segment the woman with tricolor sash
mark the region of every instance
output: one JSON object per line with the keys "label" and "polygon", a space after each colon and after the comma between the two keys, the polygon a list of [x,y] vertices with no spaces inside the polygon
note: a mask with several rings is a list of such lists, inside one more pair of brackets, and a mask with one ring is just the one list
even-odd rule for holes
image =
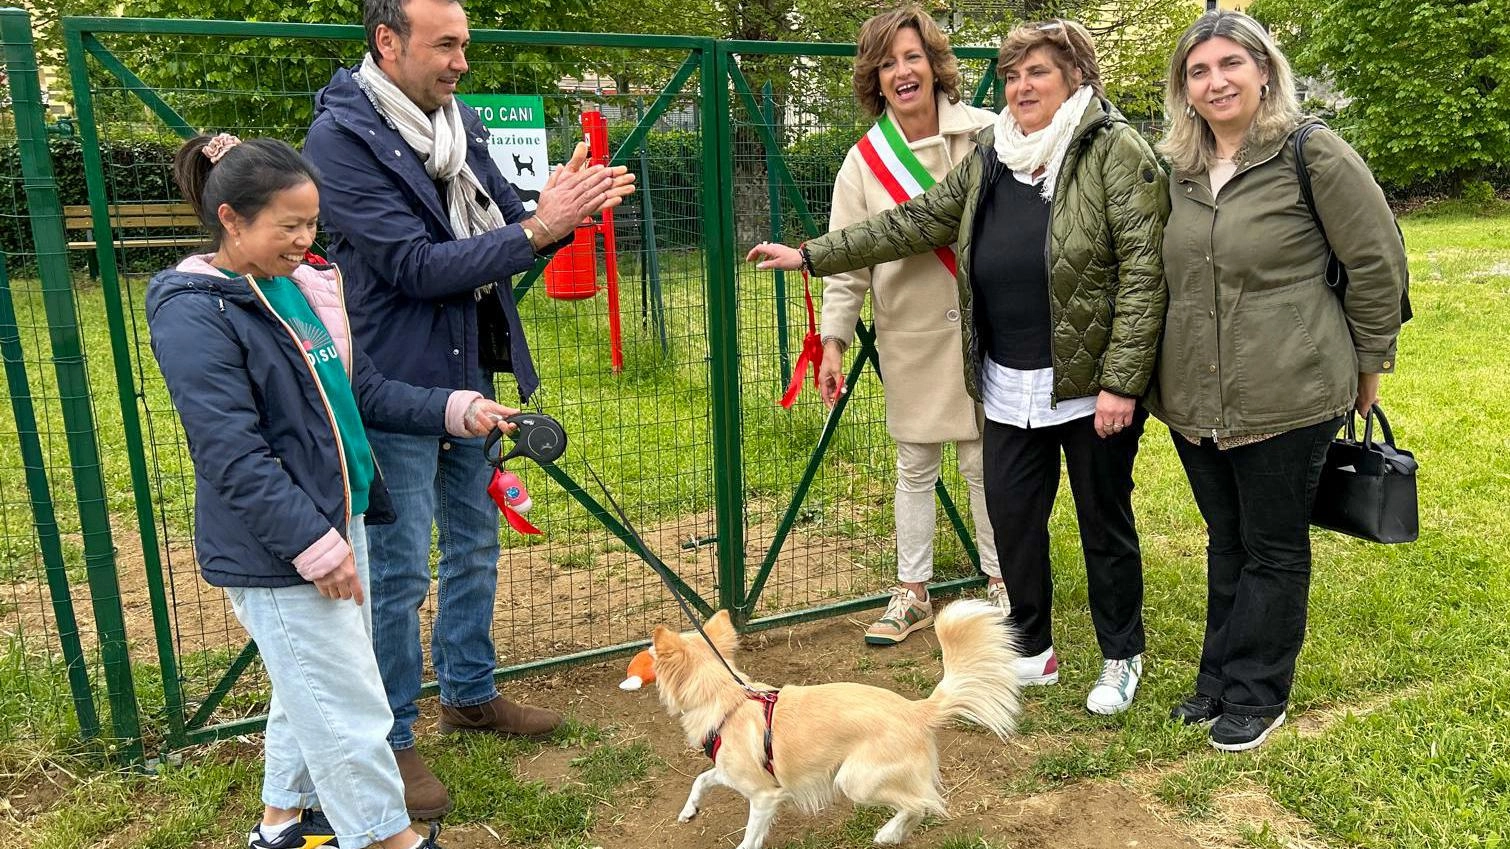
{"label": "woman with tricolor sash", "polygon": [[1131,502],[1132,470],[1147,413],[1139,403],[1153,370],[1167,299],[1161,256],[1163,231],[1169,208],[1166,177],[1147,142],[1105,98],[1092,38],[1083,25],[1058,19],[1019,27],[1008,34],[996,63],[1005,83],[1006,109],[974,137],[974,150],[933,187],[904,203],[794,248],[762,242],[748,254],[763,269],[805,269],[815,276],[835,275],[954,245],[965,387],[984,406],[984,488],[1021,657],[1017,674],[1023,684],[1057,684],[1059,674],[1051,627],[1052,593],[1049,527],[1063,456],[1073,495],[1087,574],[1087,595],[1102,662],[1085,704],[1091,713],[1114,714],[1129,708],[1143,673],[1142,560]]}
{"label": "woman with tricolor sash", "polygon": [[[897,444],[895,507],[898,583],[884,614],[865,633],[867,644],[893,645],[934,622],[927,586],[933,575],[933,547],[937,518],[934,489],[941,467],[944,443],[955,443],[960,471],[968,486],[982,568],[988,576],[990,598],[1006,601],[986,507],[982,474],[981,407],[965,390],[959,308],[952,246],[824,279],[821,326],[823,354],[817,380],[822,397],[831,406],[837,401],[842,383],[844,351],[852,344],[864,299],[870,294],[878,354],[884,378],[888,432]],[[870,18],[860,28],[852,82],[861,109],[879,120],[848,153],[835,183],[829,228],[837,231],[921,194],[973,151],[972,134],[994,121],[995,114],[961,102],[959,68],[946,36],[921,8],[910,4]]]}

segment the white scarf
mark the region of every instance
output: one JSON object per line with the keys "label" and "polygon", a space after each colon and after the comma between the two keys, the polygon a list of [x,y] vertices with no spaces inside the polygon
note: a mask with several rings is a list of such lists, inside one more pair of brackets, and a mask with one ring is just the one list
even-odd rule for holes
{"label": "white scarf", "polygon": [[[486,192],[466,161],[467,137],[455,99],[429,115],[422,112],[382,71],[369,53],[365,55],[360,70],[353,76],[375,108],[424,162],[426,172],[431,178],[445,183],[450,227],[458,240],[507,226],[502,213]],[[479,198],[487,199],[486,205]]]}
{"label": "white scarf", "polygon": [[1049,125],[1033,133],[1024,134],[1011,114],[1009,107],[1003,107],[994,125],[994,148],[1001,163],[1015,171],[1032,173],[1042,166],[1046,174],[1041,187],[1041,197],[1051,202],[1061,166],[1080,120],[1094,95],[1091,85],[1083,85],[1058,108]]}

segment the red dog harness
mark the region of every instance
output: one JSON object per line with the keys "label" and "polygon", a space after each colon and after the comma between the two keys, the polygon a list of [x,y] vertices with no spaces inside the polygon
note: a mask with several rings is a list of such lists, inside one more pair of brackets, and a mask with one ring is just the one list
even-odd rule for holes
{"label": "red dog harness", "polygon": [[[766,726],[764,737],[764,769],[774,777],[772,739],[774,711],[779,695],[779,691],[757,691],[751,690],[747,692],[747,699],[762,702]],[[708,732],[704,739],[703,752],[716,764],[717,755],[721,745],[721,723],[719,727]]]}

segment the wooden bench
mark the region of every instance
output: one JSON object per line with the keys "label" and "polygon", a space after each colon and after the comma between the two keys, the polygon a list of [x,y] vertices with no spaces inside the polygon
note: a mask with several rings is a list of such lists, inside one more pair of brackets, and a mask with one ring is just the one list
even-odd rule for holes
{"label": "wooden bench", "polygon": [[[197,246],[206,242],[199,220],[188,203],[124,203],[110,205],[109,212],[113,234],[111,243],[118,249]],[[69,205],[64,207],[65,229],[71,234],[78,231],[82,237],[68,241],[67,249],[89,251],[88,262],[91,278],[97,276],[96,250],[99,241],[95,235],[91,208],[87,205]]]}

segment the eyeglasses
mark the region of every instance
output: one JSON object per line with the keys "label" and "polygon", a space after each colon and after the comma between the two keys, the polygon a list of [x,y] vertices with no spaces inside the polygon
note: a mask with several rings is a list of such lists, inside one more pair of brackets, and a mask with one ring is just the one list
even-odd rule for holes
{"label": "eyeglasses", "polygon": [[1055,39],[1069,53],[1072,65],[1079,67],[1079,59],[1078,52],[1068,29],[1063,20],[1058,19],[1036,25],[1036,31],[1046,33],[1054,32],[1059,34],[1059,38]]}

